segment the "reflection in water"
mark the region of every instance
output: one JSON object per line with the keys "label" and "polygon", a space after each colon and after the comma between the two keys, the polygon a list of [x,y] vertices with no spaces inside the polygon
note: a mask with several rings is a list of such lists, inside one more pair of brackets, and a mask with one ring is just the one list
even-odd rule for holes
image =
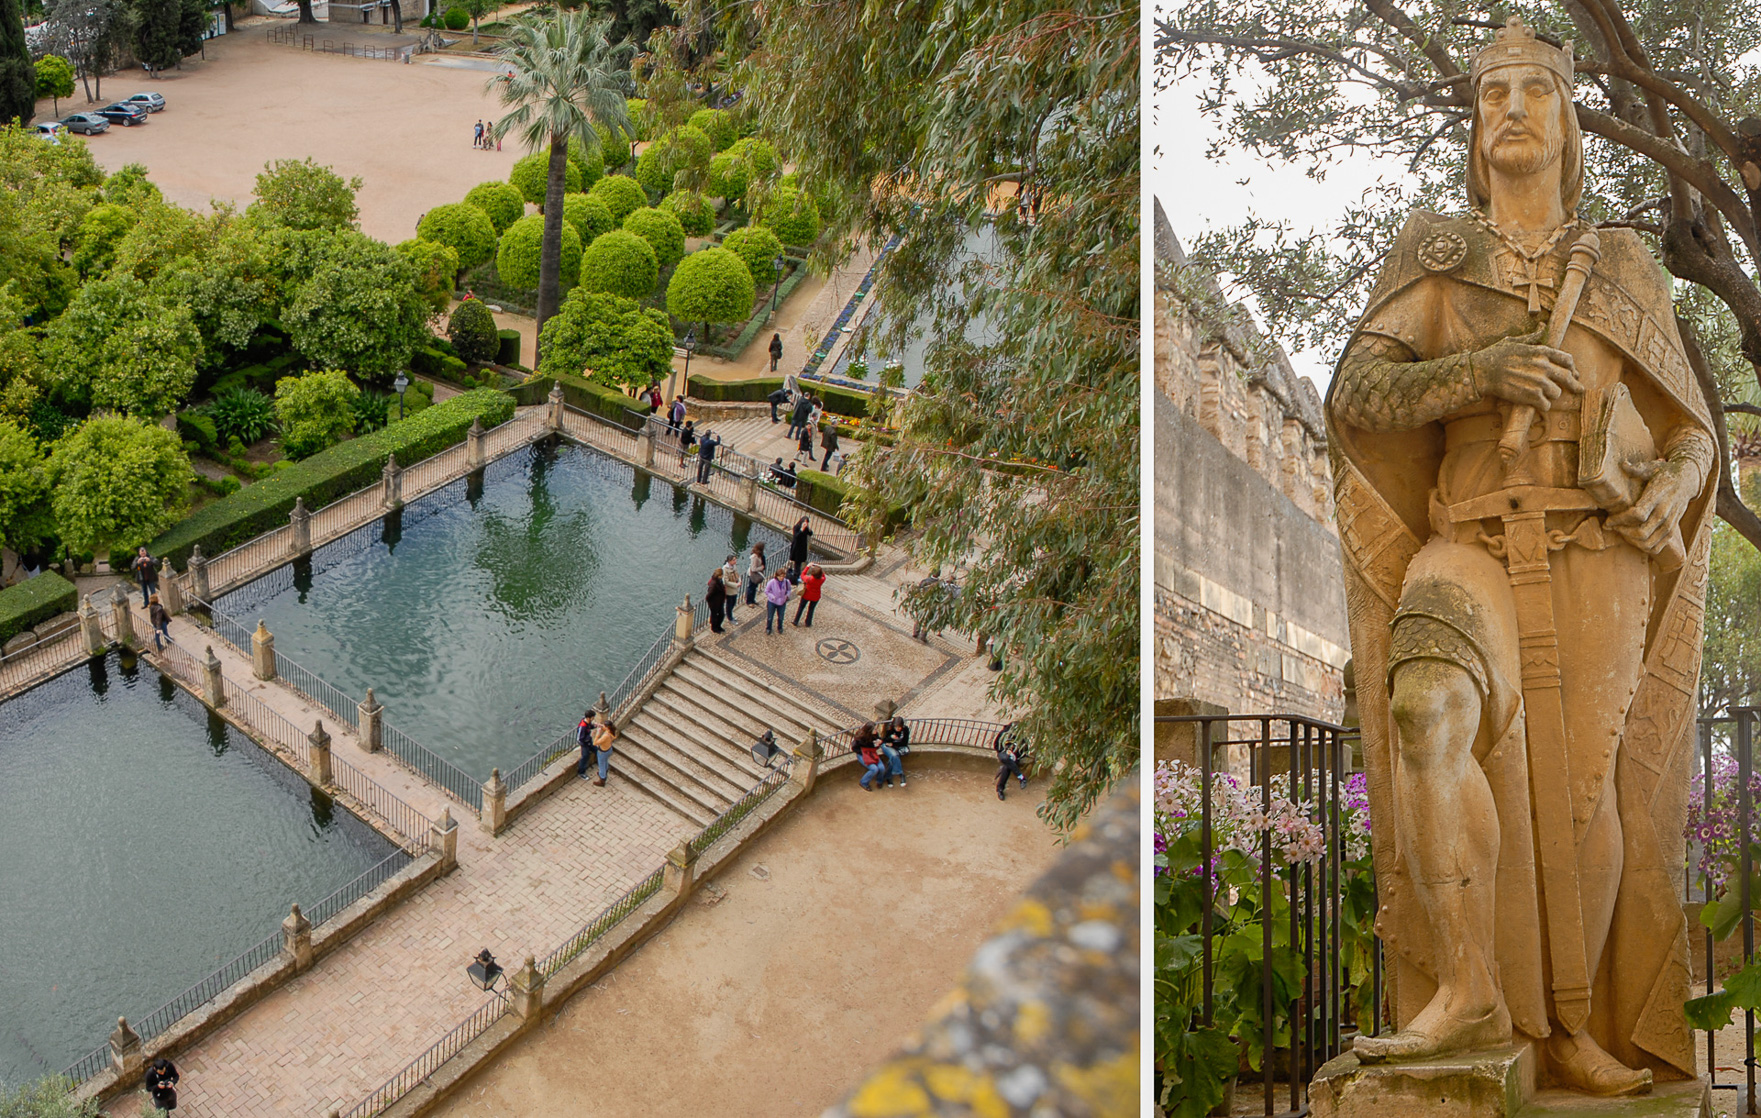
{"label": "reflection in water", "polygon": [[312,585],[313,571],[312,560],[309,555],[295,558],[291,564],[293,587],[297,594],[300,602],[305,602]]}
{"label": "reflection in water", "polygon": [[652,475],[638,469],[634,474],[631,491],[631,500],[636,510],[640,511],[649,498],[652,484]]}
{"label": "reflection in water", "polygon": [[403,512],[401,507],[385,514],[381,522],[380,542],[386,546],[388,553],[395,553],[396,546],[402,539]]}

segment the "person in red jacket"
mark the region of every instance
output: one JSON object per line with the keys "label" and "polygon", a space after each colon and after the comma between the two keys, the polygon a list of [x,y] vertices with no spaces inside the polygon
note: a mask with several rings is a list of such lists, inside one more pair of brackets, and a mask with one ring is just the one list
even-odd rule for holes
{"label": "person in red jacket", "polygon": [[887,764],[880,752],[879,744],[874,725],[866,722],[856,733],[852,742],[852,749],[857,755],[864,772],[859,782],[864,791],[873,790],[871,782],[877,782],[887,772]]}
{"label": "person in red jacket", "polygon": [[792,625],[801,625],[803,610],[806,616],[805,627],[811,627],[815,609],[820,598],[826,577],[821,567],[816,563],[809,563],[800,576],[801,595]]}

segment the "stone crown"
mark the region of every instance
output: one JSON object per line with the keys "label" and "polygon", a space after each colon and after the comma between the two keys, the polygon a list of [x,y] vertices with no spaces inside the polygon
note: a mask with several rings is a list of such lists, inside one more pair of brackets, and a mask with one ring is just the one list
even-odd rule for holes
{"label": "stone crown", "polygon": [[1570,40],[1565,40],[1559,49],[1537,39],[1534,31],[1513,15],[1507,21],[1505,27],[1497,31],[1494,41],[1476,54],[1471,67],[1472,84],[1477,88],[1484,75],[1494,68],[1517,64],[1529,64],[1541,66],[1555,73],[1570,87],[1574,70],[1574,43]]}

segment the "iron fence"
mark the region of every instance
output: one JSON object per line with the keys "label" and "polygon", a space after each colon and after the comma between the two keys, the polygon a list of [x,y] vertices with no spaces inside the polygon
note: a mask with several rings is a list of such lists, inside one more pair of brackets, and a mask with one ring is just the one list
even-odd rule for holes
{"label": "iron fence", "polygon": [[451,796],[480,816],[482,807],[482,788],[481,784],[445,759],[440,757],[389,723],[381,723],[382,745],[386,752]]}
{"label": "iron fence", "polygon": [[[90,653],[84,642],[81,627],[76,624],[45,640],[0,658],[0,697],[28,689],[89,657]],[[113,626],[106,626],[106,637],[113,637]]]}
{"label": "iron fence", "polygon": [[550,763],[578,748],[574,730],[557,737],[554,741],[541,748],[527,760],[504,776],[504,782],[510,794],[515,790],[539,776]]}
{"label": "iron fence", "polygon": [[634,885],[580,930],[537,963],[538,972],[547,979],[578,957],[629,915],[658,892],[664,879],[664,867],[655,870]]}
{"label": "iron fence", "polygon": [[333,754],[331,761],[332,780],[335,786],[371,814],[378,817],[394,835],[401,837],[404,848],[413,854],[419,854],[431,848],[436,824],[342,758]]}
{"label": "iron fence", "polygon": [[315,927],[327,922],[354,903],[367,895],[410,865],[413,859],[407,851],[398,849],[352,881],[302,912]]}
{"label": "iron fence", "polygon": [[[1698,813],[1700,826],[1687,835],[1684,902],[1706,904],[1736,901],[1737,923],[1726,935],[1740,934],[1740,956],[1720,960],[1714,928],[1703,924],[1698,946],[1701,953],[1704,995],[1713,995],[1728,975],[1720,973],[1735,963],[1747,968],[1755,959],[1756,936],[1753,888],[1757,839],[1756,798],[1761,789],[1754,764],[1754,746],[1761,707],[1736,707],[1726,714],[1698,718],[1694,780],[1699,784]],[[1718,1065],[1715,1032],[1705,1031],[1705,1067],[1712,1089],[1740,1092],[1744,1115],[1757,1115],[1756,1013],[1744,1009],[1741,1027],[1743,1042],[1743,1080],[1720,1082],[1718,1072],[1735,1070]]]}
{"label": "iron fence", "polygon": [[766,772],[750,790],[689,841],[692,852],[700,856],[788,781],[793,762],[791,758]]}
{"label": "iron fence", "polygon": [[111,1052],[108,1041],[89,1052],[71,1065],[61,1074],[77,1084],[111,1067]]}
{"label": "iron fence", "polygon": [[[1275,796],[1291,801],[1301,817],[1319,825],[1326,850],[1319,862],[1279,865],[1270,829],[1259,832],[1254,856],[1260,897],[1258,1018],[1264,1115],[1273,1116],[1280,1087],[1288,1085],[1288,1107],[1279,1118],[1297,1118],[1308,1113],[1307,1085],[1321,1064],[1341,1053],[1360,1029],[1376,1035],[1381,1017],[1381,956],[1379,940],[1371,951],[1371,1006],[1367,1021],[1355,1020],[1352,978],[1342,944],[1341,916],[1345,900],[1345,783],[1355,731],[1295,714],[1227,717],[1156,716],[1157,728],[1182,726],[1201,778],[1198,862],[1194,874],[1201,881],[1203,898],[1194,928],[1159,928],[1170,936],[1196,932],[1200,938],[1198,1025],[1213,1026],[1216,1012],[1216,956],[1218,935],[1253,936],[1252,922],[1219,928],[1214,809],[1214,793],[1223,779],[1240,786],[1266,817],[1273,813]],[[1301,967],[1300,991],[1285,1008],[1276,1004],[1286,993],[1276,962],[1280,957]],[[1288,1028],[1288,1043],[1277,1044],[1281,1018]],[[1281,899],[1289,913],[1280,917],[1272,898]]]}
{"label": "iron fence", "polygon": [[381,1113],[425,1080],[473,1040],[484,1032],[509,1010],[509,1003],[503,995],[496,993],[476,1011],[347,1113],[343,1118],[370,1118]]}

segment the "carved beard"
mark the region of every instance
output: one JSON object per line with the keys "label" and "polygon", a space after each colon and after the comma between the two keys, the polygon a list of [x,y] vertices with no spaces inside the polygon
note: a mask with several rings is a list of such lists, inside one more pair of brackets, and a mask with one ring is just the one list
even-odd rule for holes
{"label": "carved beard", "polygon": [[1511,127],[1508,123],[1494,135],[1489,135],[1483,145],[1483,152],[1489,165],[1502,173],[1514,175],[1530,175],[1539,172],[1558,160],[1563,146],[1563,140],[1557,129],[1549,129],[1540,136],[1535,135],[1533,123],[1527,125],[1528,135],[1514,139],[1506,138]]}

